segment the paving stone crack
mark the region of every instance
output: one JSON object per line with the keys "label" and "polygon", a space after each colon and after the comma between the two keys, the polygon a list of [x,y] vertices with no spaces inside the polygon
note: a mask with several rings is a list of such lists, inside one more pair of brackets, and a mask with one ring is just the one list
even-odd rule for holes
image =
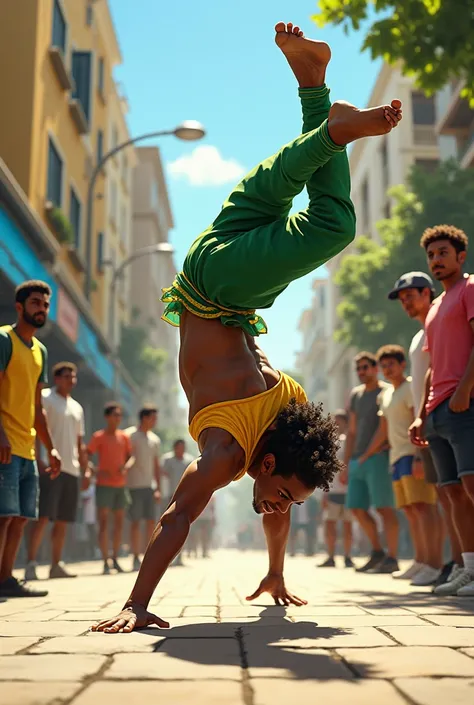
{"label": "paving stone crack", "polygon": [[249,672],[248,657],[245,646],[243,629],[240,627],[236,629],[235,635],[238,642],[241,660],[242,676],[242,696],[244,705],[255,705],[255,694],[252,686]]}

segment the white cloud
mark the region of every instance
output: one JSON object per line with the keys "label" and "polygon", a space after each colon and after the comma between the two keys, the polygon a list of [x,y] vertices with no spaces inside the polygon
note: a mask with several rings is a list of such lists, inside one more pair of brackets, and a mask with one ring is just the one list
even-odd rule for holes
{"label": "white cloud", "polygon": [[175,178],[185,178],[193,186],[203,187],[208,186],[219,186],[231,182],[236,182],[245,174],[246,170],[239,162],[234,159],[225,159],[216,147],[211,145],[202,145],[197,147],[189,154],[183,156],[168,164],[169,173]]}

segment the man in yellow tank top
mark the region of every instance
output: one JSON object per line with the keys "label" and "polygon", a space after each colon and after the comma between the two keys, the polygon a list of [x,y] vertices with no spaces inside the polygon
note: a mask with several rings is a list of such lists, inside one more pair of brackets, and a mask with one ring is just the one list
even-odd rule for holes
{"label": "man in yellow tank top", "polygon": [[[276,27],[276,41],[298,81],[303,114],[303,133],[249,173],[230,195],[213,224],[195,240],[173,285],[164,291],[165,320],[180,327],[180,378],[189,402],[190,432],[200,446],[201,456],[188,466],[150,541],[135,586],[120,615],[96,625],[96,630],[114,633],[153,623],[167,627],[167,623],[146,610],[154,589],[185,541],[191,525],[202,513],[215,491],[247,473],[254,479],[253,508],[262,515],[269,556],[269,572],[248,600],[268,591],[276,604],[305,604],[303,600],[287,591],[283,576],[284,556],[290,528],[290,506],[308,499],[317,486],[327,490],[338,467],[338,436],[333,420],[323,415],[321,406],[309,403],[300,384],[273,368],[254,340],[267,329],[256,309],[269,307],[292,281],[312,271],[346,247],[355,236],[355,214],[350,198],[350,176],[345,145],[358,138],[388,133],[401,119],[400,102],[363,111],[342,102],[331,105],[324,75],[331,53],[327,43],[305,39],[299,27],[279,22]],[[309,208],[290,216],[293,198],[307,187]]]}
{"label": "man in yellow tank top", "polygon": [[41,395],[42,386],[47,382],[47,351],[33,334],[47,322],[51,292],[50,286],[41,281],[27,281],[16,288],[15,307],[18,315],[16,325],[0,326],[0,597],[30,597],[47,595],[47,591],[35,591],[17,581],[12,574],[16,557],[27,520],[37,520],[39,492],[35,452],[36,433],[48,450],[51,476],[56,477],[61,470],[60,456],[54,448],[42,406]]}

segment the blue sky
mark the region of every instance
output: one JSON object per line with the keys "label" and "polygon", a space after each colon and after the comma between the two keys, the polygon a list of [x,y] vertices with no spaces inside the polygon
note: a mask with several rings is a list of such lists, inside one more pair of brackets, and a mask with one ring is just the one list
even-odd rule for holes
{"label": "blue sky", "polygon": [[[168,172],[168,187],[176,226],[170,237],[176,249],[176,264],[180,267],[191,242],[214,218],[243,168],[247,171],[300,133],[300,113],[294,77],[274,42],[273,25],[280,20],[298,23],[309,37],[325,39],[334,51],[327,77],[333,99],[341,98],[362,106],[366,104],[379,67],[366,53],[360,54],[362,35],[352,34],[348,37],[338,28],[319,30],[310,19],[316,8],[316,0],[242,0],[232,3],[221,0],[182,0],[166,3],[155,0],[109,0],[125,63],[116,71],[116,78],[122,83],[130,104],[129,125],[132,135],[173,127],[185,119],[198,119],[207,129],[206,139],[199,143],[183,143],[169,136],[158,141]],[[270,331],[261,342],[273,365],[281,369],[292,368],[301,343],[297,327],[301,312],[310,305],[312,275],[291,285],[264,316]],[[306,206],[302,195],[295,203],[296,208]],[[191,173],[192,184],[183,172]],[[192,154],[197,146],[206,148]]]}

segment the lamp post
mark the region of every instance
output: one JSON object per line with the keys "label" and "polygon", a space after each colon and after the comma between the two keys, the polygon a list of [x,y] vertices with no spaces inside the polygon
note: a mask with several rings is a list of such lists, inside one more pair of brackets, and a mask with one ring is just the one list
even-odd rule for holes
{"label": "lamp post", "polygon": [[118,145],[105,154],[97,164],[93,171],[88,184],[87,207],[86,236],[86,263],[87,267],[85,280],[84,293],[87,300],[90,300],[92,279],[92,233],[94,190],[97,178],[101,170],[107,161],[117,153],[130,145],[142,140],[164,136],[173,135],[179,139],[186,141],[194,141],[202,139],[205,135],[205,130],[202,124],[193,120],[185,121],[172,130],[165,130],[148,133],[130,139]]}
{"label": "lamp post", "polygon": [[[163,242],[142,248],[134,252],[122,262],[118,267],[113,269],[110,290],[111,301],[109,307],[109,331],[113,352],[113,366],[114,370],[113,383],[113,387],[114,393],[117,399],[119,393],[118,384],[118,366],[120,339],[117,339],[116,330],[116,312],[117,284],[125,268],[132,262],[142,257],[154,254],[161,254],[166,253],[170,255],[174,253],[174,248],[169,242]],[[114,267],[112,260],[105,260],[103,264],[109,266]]]}

